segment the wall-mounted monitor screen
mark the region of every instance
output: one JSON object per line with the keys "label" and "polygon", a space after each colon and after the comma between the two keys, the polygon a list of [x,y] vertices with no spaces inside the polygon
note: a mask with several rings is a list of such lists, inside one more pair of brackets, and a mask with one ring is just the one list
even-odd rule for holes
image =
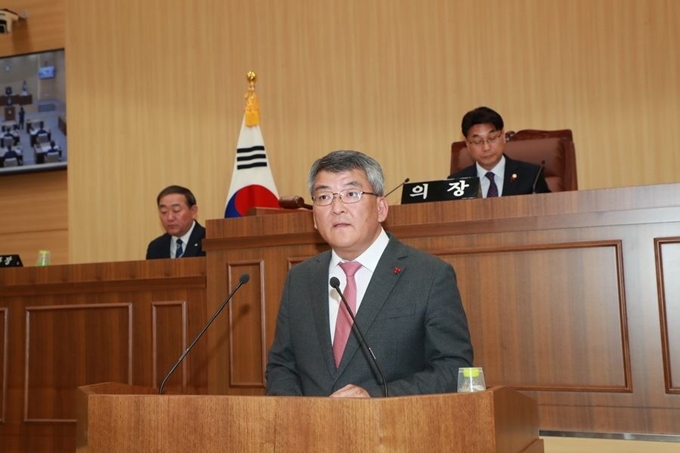
{"label": "wall-mounted monitor screen", "polygon": [[55,66],[49,65],[51,66],[43,66],[39,68],[38,69],[38,75],[39,79],[50,79],[55,77]]}
{"label": "wall-mounted monitor screen", "polygon": [[64,49],[48,51],[0,58],[0,138],[0,176],[13,173],[63,169],[67,166],[68,154],[66,134],[65,58]]}

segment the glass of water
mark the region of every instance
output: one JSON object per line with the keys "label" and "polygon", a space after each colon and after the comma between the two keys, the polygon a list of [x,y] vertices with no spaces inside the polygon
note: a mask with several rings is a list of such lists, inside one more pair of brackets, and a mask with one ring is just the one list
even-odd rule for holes
{"label": "glass of water", "polygon": [[484,391],[486,388],[483,370],[481,367],[463,367],[459,369],[457,391],[462,393]]}

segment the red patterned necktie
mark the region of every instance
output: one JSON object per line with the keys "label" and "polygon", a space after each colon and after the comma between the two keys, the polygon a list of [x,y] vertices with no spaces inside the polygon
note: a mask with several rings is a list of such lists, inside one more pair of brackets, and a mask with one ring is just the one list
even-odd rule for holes
{"label": "red patterned necktie", "polygon": [[494,180],[494,176],[495,176],[493,172],[487,172],[485,176],[489,179],[490,183],[487,193],[487,198],[496,197],[500,196],[499,195],[497,186]]}
{"label": "red patterned necktie", "polygon": [[[344,304],[341,300],[337,317],[334,336],[333,351],[336,367],[339,367],[352,327],[352,320]],[[357,290],[354,275],[362,266],[359,262],[345,262],[339,264],[347,278],[347,282],[343,294],[346,300],[351,308],[353,313],[356,313],[356,304]]]}

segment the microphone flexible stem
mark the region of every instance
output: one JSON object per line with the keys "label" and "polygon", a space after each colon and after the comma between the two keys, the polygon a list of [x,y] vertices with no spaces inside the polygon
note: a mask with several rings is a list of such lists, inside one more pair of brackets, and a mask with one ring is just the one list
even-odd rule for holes
{"label": "microphone flexible stem", "polygon": [[388,197],[390,195],[405,184],[409,182],[410,180],[410,178],[406,178],[405,180],[390,191],[385,195],[384,196],[384,197]]}
{"label": "microphone flexible stem", "polygon": [[537,173],[534,181],[532,187],[532,193],[535,194],[536,192],[536,187],[537,183],[542,171],[544,170],[545,164],[545,160],[542,160]]}
{"label": "microphone flexible stem", "polygon": [[385,375],[374,353],[366,341],[359,327],[356,322],[355,316],[352,311],[342,292],[339,287],[339,281],[336,277],[335,280],[331,279],[331,285],[338,293],[344,305],[352,320],[352,330],[358,335],[361,344],[369,353],[380,375],[382,381],[384,396],[388,398],[388,387]]}
{"label": "microphone flexible stem", "polygon": [[172,374],[182,362],[194,346],[207,330],[216,318],[226,306],[240,287],[249,281],[249,274],[242,274],[237,285],[211,317],[203,328],[169,371],[165,376],[159,388],[158,394],[162,395],[166,383]]}

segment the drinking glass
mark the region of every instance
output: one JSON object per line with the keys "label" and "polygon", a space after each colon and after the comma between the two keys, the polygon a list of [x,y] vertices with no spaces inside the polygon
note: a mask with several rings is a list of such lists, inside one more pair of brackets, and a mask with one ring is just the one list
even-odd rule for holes
{"label": "drinking glass", "polygon": [[46,250],[40,250],[38,254],[37,263],[36,261],[36,266],[49,266],[50,264],[51,257],[50,256],[50,251]]}
{"label": "drinking glass", "polygon": [[477,392],[486,390],[486,388],[483,370],[481,367],[460,367],[458,375],[458,381],[457,392]]}

